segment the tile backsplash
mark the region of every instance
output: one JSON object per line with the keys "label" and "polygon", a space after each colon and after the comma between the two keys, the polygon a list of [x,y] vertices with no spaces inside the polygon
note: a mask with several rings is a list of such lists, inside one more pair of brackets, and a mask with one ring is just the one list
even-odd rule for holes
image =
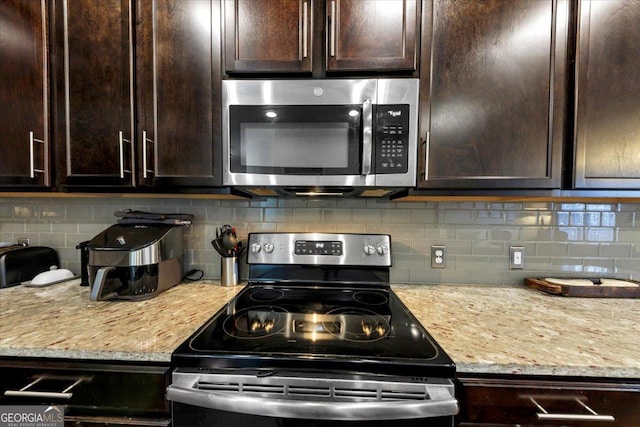
{"label": "tile backsplash", "polygon": [[[266,231],[296,231],[388,233],[392,236],[394,259],[391,282],[518,285],[526,277],[563,276],[611,276],[632,279],[640,278],[640,227],[636,223],[640,204],[609,203],[487,202],[381,202],[373,199],[307,200],[270,198],[259,201],[225,201],[196,198],[126,198],[70,197],[0,197],[0,242],[10,242],[27,237],[33,245],[49,246],[58,250],[63,267],[79,272],[79,253],[75,248],[78,243],[89,239],[116,221],[114,212],[127,209],[169,213],[189,213],[195,216],[193,225],[185,230],[185,269],[203,269],[206,278],[217,279],[220,275],[220,258],[210,245],[216,227],[229,223],[235,226],[243,241],[249,232]],[[446,245],[446,269],[431,269],[431,245]],[[524,246],[524,270],[509,270],[509,246]]]}

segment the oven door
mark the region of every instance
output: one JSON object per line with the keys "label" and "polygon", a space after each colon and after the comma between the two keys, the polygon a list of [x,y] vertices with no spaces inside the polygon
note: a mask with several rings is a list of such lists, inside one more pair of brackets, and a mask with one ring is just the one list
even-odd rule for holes
{"label": "oven door", "polygon": [[172,403],[172,425],[176,427],[244,425],[263,426],[422,426],[430,427],[453,426],[458,404],[454,396],[453,382],[445,379],[431,379],[425,382],[383,381],[360,376],[356,379],[324,377],[319,372],[307,377],[287,376],[285,372],[278,375],[251,375],[220,373],[199,373],[176,370],[173,374],[173,381],[167,391],[167,398]]}

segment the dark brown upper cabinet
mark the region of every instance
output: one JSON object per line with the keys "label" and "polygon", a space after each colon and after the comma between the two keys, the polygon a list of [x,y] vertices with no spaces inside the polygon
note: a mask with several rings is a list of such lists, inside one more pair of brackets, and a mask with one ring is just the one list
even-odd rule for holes
{"label": "dark brown upper cabinet", "polygon": [[420,132],[423,147],[420,151],[418,187],[456,189],[529,188],[560,189],[562,169],[562,146],[566,131],[567,49],[570,6],[568,0],[524,0],[502,1],[433,0],[424,2],[422,13],[423,18],[421,64],[421,89]]}
{"label": "dark brown upper cabinet", "polygon": [[576,64],[575,157],[574,187],[580,189],[640,189],[640,57],[638,47],[640,43],[640,2],[631,0],[612,1],[579,1]]}
{"label": "dark brown upper cabinet", "polygon": [[327,71],[412,71],[416,69],[417,63],[416,49],[417,43],[417,0],[326,0],[327,28],[326,65]]}
{"label": "dark brown upper cabinet", "polygon": [[415,71],[417,58],[416,51],[418,3],[414,0],[224,0],[225,67],[226,73],[305,73],[320,77],[329,72],[345,72],[349,71],[378,72]]}
{"label": "dark brown upper cabinet", "polygon": [[140,184],[158,187],[187,186],[208,186],[220,184],[220,149],[221,145],[220,80],[220,2],[207,0],[165,0],[161,1],[137,0],[137,46],[136,60],[137,132],[138,178]]}
{"label": "dark brown upper cabinet", "polygon": [[2,0],[0,6],[0,187],[15,188],[46,188],[50,186],[50,156],[48,84],[48,32],[47,3],[43,0]]}
{"label": "dark brown upper cabinet", "polygon": [[60,186],[114,186],[131,187],[135,185],[133,97],[133,38],[132,5],[130,0],[63,0],[56,3],[56,105],[57,175]]}

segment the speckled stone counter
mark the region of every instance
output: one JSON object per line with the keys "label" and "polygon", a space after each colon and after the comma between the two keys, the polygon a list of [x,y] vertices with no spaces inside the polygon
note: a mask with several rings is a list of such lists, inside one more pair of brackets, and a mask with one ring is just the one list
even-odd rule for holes
{"label": "speckled stone counter", "polygon": [[[501,373],[640,378],[640,299],[594,299],[551,296],[523,287],[433,285],[393,285],[394,290],[413,313],[454,360],[460,373]],[[140,302],[90,302],[88,288],[79,286],[77,280],[44,288],[29,288],[21,286],[0,290],[0,356],[38,357],[169,362],[171,352],[236,294],[243,286],[227,288],[210,281],[180,284],[149,300]]]}
{"label": "speckled stone counter", "polygon": [[456,363],[458,372],[477,373],[528,374],[636,378],[640,378],[640,299],[572,298],[549,295],[523,287],[419,285],[395,285],[394,289],[407,306]]}
{"label": "speckled stone counter", "polygon": [[216,283],[207,281],[179,284],[148,300],[136,302],[122,301],[89,301],[89,287],[79,286],[79,279],[42,288],[33,288],[22,286],[0,289],[0,356],[44,357],[109,360],[169,362],[172,351],[217,311],[243,287],[223,287]]}

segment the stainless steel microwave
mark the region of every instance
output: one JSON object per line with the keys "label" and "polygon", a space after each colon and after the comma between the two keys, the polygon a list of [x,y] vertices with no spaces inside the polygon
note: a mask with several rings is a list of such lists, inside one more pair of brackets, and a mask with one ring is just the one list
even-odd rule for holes
{"label": "stainless steel microwave", "polygon": [[418,80],[409,78],[381,79],[365,79],[249,80],[223,80],[223,185],[264,189],[274,187],[294,189],[306,195],[306,191],[330,194],[343,189],[356,188],[414,187],[416,183]]}

